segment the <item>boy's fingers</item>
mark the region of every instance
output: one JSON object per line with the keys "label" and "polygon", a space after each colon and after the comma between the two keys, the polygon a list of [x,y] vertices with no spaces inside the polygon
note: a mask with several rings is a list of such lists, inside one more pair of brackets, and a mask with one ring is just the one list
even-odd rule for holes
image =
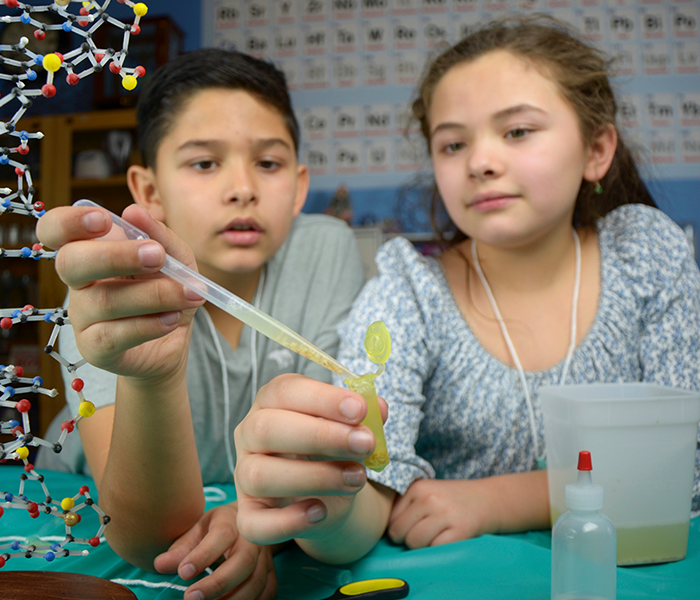
{"label": "boy's fingers", "polygon": [[89,324],[113,320],[185,310],[202,305],[202,300],[190,300],[185,296],[183,285],[164,277],[145,280],[135,279],[102,281],[98,284],[72,294],[69,312],[73,324],[81,329]]}
{"label": "boy's fingers", "polygon": [[371,430],[363,426],[352,426],[324,418],[317,417],[286,410],[267,409],[251,413],[238,427],[235,436],[237,448],[247,453],[280,454],[294,454],[352,459],[367,458],[376,444]]}
{"label": "boy's fingers", "polygon": [[281,498],[286,497],[347,495],[356,493],[366,484],[366,471],[363,464],[350,461],[313,461],[260,454],[253,454],[240,459],[236,469],[236,483],[241,492],[257,498]]}
{"label": "boy's fingers", "polygon": [[108,351],[113,357],[142,344],[163,337],[180,325],[183,317],[182,312],[170,312],[151,316],[138,317],[94,324],[82,330],[79,342],[79,350],[83,356],[97,366],[108,370],[114,366],[102,364],[100,359],[94,355],[94,351],[102,352]]}
{"label": "boy's fingers", "polygon": [[235,512],[232,516],[232,526],[227,526],[223,523],[216,527],[211,528],[198,544],[193,547],[189,553],[182,558],[178,571],[181,578],[188,580],[209,568],[216,569],[226,560],[232,560],[222,558],[225,552],[235,545],[239,534],[235,526]]}
{"label": "boy's fingers", "polygon": [[[258,598],[265,587],[267,578],[274,575],[270,571],[270,566],[265,556],[261,553],[256,556],[251,556],[241,551],[236,551],[216,567],[211,574],[189,587],[185,595],[185,600],[195,589],[203,593],[206,599],[220,598],[226,594],[226,598],[246,600],[254,600]],[[251,553],[260,551],[251,549]],[[251,558],[253,562],[251,569]]]}
{"label": "boy's fingers", "polygon": [[238,525],[239,531],[244,538],[253,543],[265,545],[281,543],[300,536],[325,519],[327,512],[325,505],[317,499],[307,499],[282,508],[272,508],[253,500],[241,498],[239,502]]}
{"label": "boy's fingers", "polygon": [[153,241],[147,240],[129,241],[77,241],[62,248],[55,258],[56,270],[64,283],[74,289],[80,289],[98,280],[157,272],[165,263],[165,252],[161,245]]}
{"label": "boy's fingers", "polygon": [[202,535],[202,531],[198,522],[197,524],[174,541],[168,549],[154,559],[154,565],[157,571],[163,573],[175,573],[185,557],[196,547],[198,541]]}
{"label": "boy's fingers", "polygon": [[108,233],[111,228],[111,219],[105,210],[89,207],[78,207],[66,206],[52,209],[38,219],[36,230],[37,237],[41,243],[50,248],[58,250],[68,243],[79,240],[86,240],[100,237]]}
{"label": "boy's fingers", "polygon": [[197,270],[196,262],[191,248],[171,230],[162,223],[154,219],[147,210],[140,206],[136,205],[130,205],[122,212],[122,217],[143,231],[150,238],[159,242],[164,248],[166,253],[175,258],[192,269]]}

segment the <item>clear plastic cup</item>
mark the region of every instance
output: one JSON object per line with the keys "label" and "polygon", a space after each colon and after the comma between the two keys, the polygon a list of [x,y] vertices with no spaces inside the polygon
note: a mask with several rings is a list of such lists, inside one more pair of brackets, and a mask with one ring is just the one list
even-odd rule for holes
{"label": "clear plastic cup", "polygon": [[605,489],[605,513],[613,522],[617,530],[617,565],[646,564],[681,560],[686,556],[700,414],[700,393],[643,383],[548,386],[540,388],[540,397],[544,418],[550,503],[552,525],[566,509],[564,501],[565,486],[575,481],[578,452],[587,449],[595,458],[596,481]]}

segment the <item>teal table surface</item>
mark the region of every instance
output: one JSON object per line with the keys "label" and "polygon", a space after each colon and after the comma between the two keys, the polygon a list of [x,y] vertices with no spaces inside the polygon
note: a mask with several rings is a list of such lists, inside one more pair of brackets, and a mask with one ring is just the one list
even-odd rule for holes
{"label": "teal table surface", "polygon": [[[409,582],[411,599],[433,599],[460,598],[472,600],[548,600],[550,596],[551,536],[547,530],[521,534],[491,535],[434,548],[410,550],[384,539],[364,559],[336,568],[330,568],[308,557],[294,547],[277,554],[275,561],[279,584],[278,599],[321,600],[331,595],[338,586],[328,582],[328,577],[351,574],[352,580],[380,577],[399,577]],[[104,540],[98,547],[71,545],[74,550],[89,549],[89,555],[57,558],[51,563],[42,558],[14,557],[7,561],[3,571],[60,571],[87,574],[124,583],[142,600],[168,600],[181,598],[187,584],[176,575],[167,576],[145,572],[130,565],[118,557]],[[674,600],[700,600],[700,517],[691,521],[687,558],[674,563],[618,568],[618,600],[661,599]],[[43,513],[33,520],[26,510],[6,509],[0,520],[0,546],[12,540],[24,542],[27,537],[60,541],[65,535],[65,526],[61,518]],[[74,496],[82,485],[89,485],[91,496],[96,497],[96,488],[89,477],[47,471],[43,473],[51,496],[55,501]],[[97,514],[85,508],[79,512],[83,520],[72,529],[74,537],[93,537],[99,525]],[[0,468],[0,491],[18,492],[22,468],[3,464]],[[217,486],[227,496],[213,497],[207,504],[208,509],[236,499],[233,485]],[[24,494],[31,500],[45,500],[38,482],[28,482]]]}

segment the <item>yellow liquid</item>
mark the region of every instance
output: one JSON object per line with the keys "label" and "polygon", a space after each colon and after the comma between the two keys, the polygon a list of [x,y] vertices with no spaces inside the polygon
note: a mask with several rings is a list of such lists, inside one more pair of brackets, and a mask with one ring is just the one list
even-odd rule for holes
{"label": "yellow liquid", "polygon": [[351,380],[346,378],[345,383],[352,390],[361,394],[365,399],[367,403],[367,414],[362,423],[371,429],[375,437],[376,442],[375,449],[372,455],[365,460],[365,466],[377,472],[381,471],[390,463],[386,444],[381,415],[379,407],[374,380],[375,375],[369,374]]}
{"label": "yellow liquid", "polygon": [[[677,524],[626,528],[622,527],[616,527],[617,539],[617,566],[671,562],[681,560],[686,557],[689,532],[689,522]],[[553,525],[562,513],[554,508],[550,508],[551,524]]]}
{"label": "yellow liquid", "polygon": [[678,524],[651,526],[632,528],[617,528],[617,565],[649,564],[653,563],[670,562],[681,560],[686,556],[689,531],[689,522]]}

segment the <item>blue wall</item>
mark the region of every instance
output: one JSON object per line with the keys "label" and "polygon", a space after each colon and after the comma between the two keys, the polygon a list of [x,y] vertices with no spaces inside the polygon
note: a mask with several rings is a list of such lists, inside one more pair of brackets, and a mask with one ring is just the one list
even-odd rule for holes
{"label": "blue wall", "polygon": [[[148,7],[147,17],[169,16],[185,34],[185,51],[199,48],[201,44],[201,2],[197,0],[145,0],[144,2]],[[133,10],[126,5],[113,1],[110,5],[108,12],[116,18],[129,21],[133,19]]]}

